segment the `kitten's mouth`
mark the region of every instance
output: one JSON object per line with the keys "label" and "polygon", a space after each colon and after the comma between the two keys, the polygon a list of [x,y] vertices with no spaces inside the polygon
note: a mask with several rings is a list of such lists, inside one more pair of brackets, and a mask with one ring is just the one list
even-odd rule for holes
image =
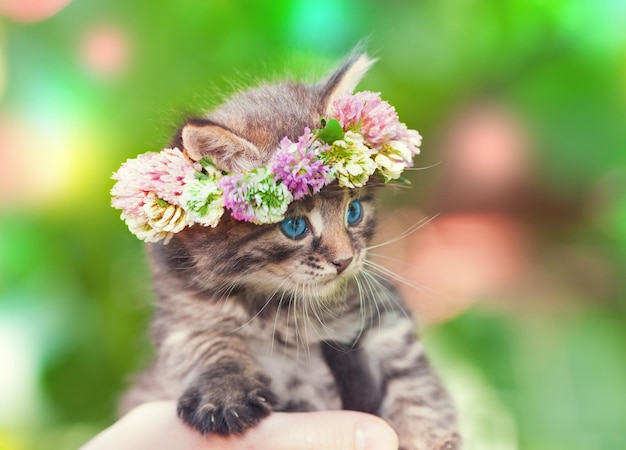
{"label": "kitten's mouth", "polygon": [[344,289],[350,279],[354,276],[343,272],[342,274],[335,274],[307,283],[306,284],[307,289],[314,294],[315,297],[331,297],[338,292]]}
{"label": "kitten's mouth", "polygon": [[336,270],[332,270],[328,267],[324,270],[310,272],[308,273],[297,272],[290,274],[283,274],[283,276],[278,276],[275,281],[279,286],[270,286],[272,292],[280,291],[286,294],[291,294],[318,299],[331,298],[335,297],[343,291],[351,280],[356,277],[361,267],[360,258],[356,257],[344,263],[342,267],[337,267]]}

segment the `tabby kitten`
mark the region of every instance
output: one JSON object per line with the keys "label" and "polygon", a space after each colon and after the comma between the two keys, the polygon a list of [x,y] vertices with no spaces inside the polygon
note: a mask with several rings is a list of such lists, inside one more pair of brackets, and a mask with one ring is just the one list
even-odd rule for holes
{"label": "tabby kitten", "polygon": [[[273,411],[355,410],[376,414],[387,420],[397,431],[402,449],[460,449],[455,414],[450,399],[430,367],[412,321],[393,287],[368,268],[367,251],[375,229],[374,195],[383,184],[372,179],[363,188],[341,189],[336,183],[291,204],[282,223],[258,225],[236,220],[226,213],[217,227],[191,226],[175,234],[168,244],[148,244],[154,287],[159,298],[152,329],[157,358],[153,365],[138,376],[134,385],[122,400],[122,413],[148,400],[177,399],[179,417],[202,433],[240,434]],[[196,160],[209,156],[218,168],[232,173],[267,165],[284,135],[295,141],[305,128],[317,129],[334,99],[351,91],[373,62],[363,54],[348,58],[328,79],[314,85],[287,82],[240,92],[205,117],[189,120],[175,137],[171,147],[183,149]]]}

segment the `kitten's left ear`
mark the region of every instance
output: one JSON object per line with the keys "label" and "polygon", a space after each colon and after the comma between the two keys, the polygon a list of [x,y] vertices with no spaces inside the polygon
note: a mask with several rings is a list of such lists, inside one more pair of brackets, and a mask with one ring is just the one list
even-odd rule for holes
{"label": "kitten's left ear", "polygon": [[330,106],[337,97],[346,94],[351,94],[365,74],[376,60],[370,58],[364,53],[351,56],[326,80],[320,84],[325,114],[328,114]]}
{"label": "kitten's left ear", "polygon": [[212,159],[217,168],[231,172],[240,172],[258,167],[261,160],[261,155],[259,150],[255,145],[224,127],[207,119],[191,119],[180,131],[178,140],[191,158],[196,161],[208,156]]}

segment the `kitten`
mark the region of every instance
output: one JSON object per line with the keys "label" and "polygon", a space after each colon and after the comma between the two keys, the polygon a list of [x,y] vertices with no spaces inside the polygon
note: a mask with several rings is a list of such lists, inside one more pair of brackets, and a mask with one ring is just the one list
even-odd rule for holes
{"label": "kitten", "polygon": [[[454,407],[428,362],[414,324],[392,285],[368,269],[367,252],[376,226],[374,196],[383,183],[372,179],[363,188],[345,189],[333,183],[314,195],[292,202],[281,224],[256,225],[224,215],[217,227],[191,226],[174,235],[168,244],[148,244],[154,287],[159,298],[152,326],[157,361],[139,376],[122,401],[122,413],[146,401],[176,399],[180,418],[202,433],[235,434],[243,432],[273,411],[312,411],[344,408],[376,414],[387,420],[397,431],[402,449],[460,449]],[[267,164],[284,135],[295,141],[305,128],[316,129],[338,95],[350,93],[374,61],[361,54],[349,58],[330,77],[315,85],[286,82],[241,92],[203,118],[189,120],[176,135],[171,148],[183,148],[196,161],[208,155],[219,169],[237,173]]]}

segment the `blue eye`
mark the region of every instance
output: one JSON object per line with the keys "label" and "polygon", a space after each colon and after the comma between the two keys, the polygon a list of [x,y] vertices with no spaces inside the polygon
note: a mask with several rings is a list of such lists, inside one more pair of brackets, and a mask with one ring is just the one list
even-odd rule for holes
{"label": "blue eye", "polygon": [[283,233],[287,237],[291,239],[297,239],[303,236],[308,230],[307,221],[302,217],[289,217],[280,222],[280,228]]}
{"label": "blue eye", "polygon": [[359,222],[362,217],[362,206],[360,200],[356,199],[349,204],[346,214],[346,219],[349,225],[353,225]]}

